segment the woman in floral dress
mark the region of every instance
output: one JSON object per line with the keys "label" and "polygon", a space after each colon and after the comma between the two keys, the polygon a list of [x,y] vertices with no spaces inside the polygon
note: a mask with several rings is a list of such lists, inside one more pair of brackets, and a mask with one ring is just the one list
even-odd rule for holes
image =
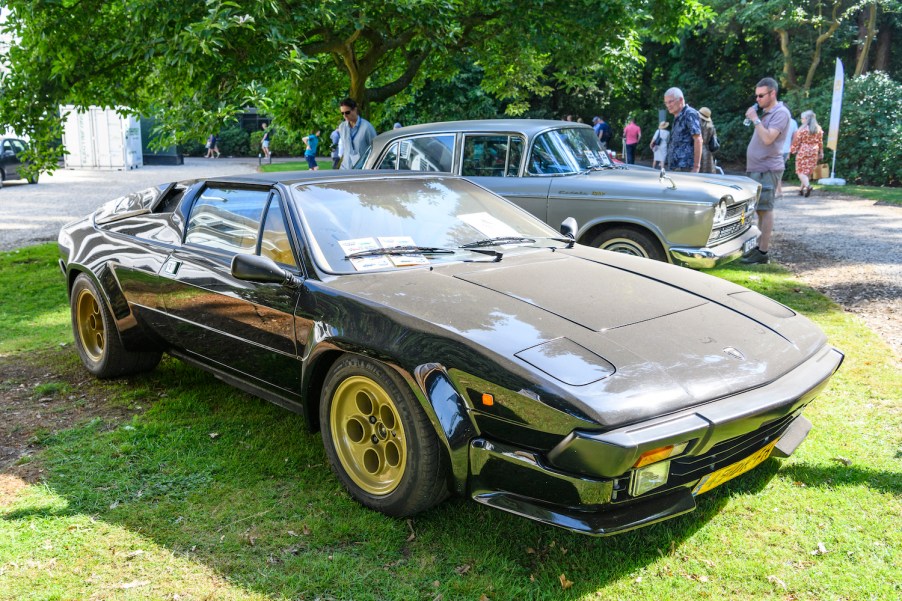
{"label": "woman in floral dress", "polygon": [[790,152],[796,155],[795,171],[801,182],[799,194],[807,197],[811,194],[810,178],[818,161],[823,158],[823,131],[816,121],[816,116],[810,109],[801,114],[801,125],[793,137]]}

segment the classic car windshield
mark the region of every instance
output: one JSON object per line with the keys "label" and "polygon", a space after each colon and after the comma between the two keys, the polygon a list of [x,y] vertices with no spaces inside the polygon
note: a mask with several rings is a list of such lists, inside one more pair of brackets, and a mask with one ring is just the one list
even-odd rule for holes
{"label": "classic car windshield", "polygon": [[601,148],[593,131],[587,128],[562,128],[549,131],[537,136],[533,143],[528,164],[528,173],[534,175],[564,175],[584,172],[591,169],[614,167],[609,157]]}
{"label": "classic car windshield", "polygon": [[[425,177],[421,178],[391,178],[362,181],[338,181],[298,185],[293,189],[297,208],[301,214],[315,259],[323,270],[334,273],[350,273],[380,269],[396,269],[430,264],[437,261],[493,260],[492,251],[484,248],[489,245],[505,252],[505,245],[532,244],[542,238],[561,237],[556,231],[499,197],[467,181],[449,178]],[[486,240],[498,239],[496,244],[485,244]]]}

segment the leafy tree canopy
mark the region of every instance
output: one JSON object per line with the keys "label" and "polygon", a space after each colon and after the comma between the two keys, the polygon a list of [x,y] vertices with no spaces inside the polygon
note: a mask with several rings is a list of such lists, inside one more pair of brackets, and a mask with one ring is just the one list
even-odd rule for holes
{"label": "leafy tree canopy", "polygon": [[0,117],[13,129],[33,139],[35,168],[52,169],[56,162],[49,144],[59,135],[59,106],[63,104],[112,106],[160,119],[160,145],[199,137],[234,116],[246,106],[254,106],[293,126],[319,119],[337,120],[335,108],[340,97],[352,95],[369,116],[394,99],[398,106],[425,82],[450,78],[457,73],[462,60],[479,68],[481,90],[504,103],[508,114],[524,114],[530,97],[547,95],[554,86],[576,92],[603,83],[616,90],[641,63],[640,42],[644,39],[673,42],[682,29],[705,20],[710,12],[696,0],[572,0],[563,3],[540,0],[393,0],[389,3],[336,0],[186,0],[178,3],[155,0],[6,0],[10,12],[4,29],[15,40],[3,59]]}

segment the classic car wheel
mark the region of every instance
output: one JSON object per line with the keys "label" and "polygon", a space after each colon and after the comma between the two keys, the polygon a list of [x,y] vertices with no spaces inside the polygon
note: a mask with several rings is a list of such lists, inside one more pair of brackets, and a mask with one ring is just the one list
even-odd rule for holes
{"label": "classic car wheel", "polygon": [[647,234],[634,229],[621,227],[619,228],[612,228],[604,231],[595,238],[591,245],[602,249],[661,261],[666,260],[657,241]]}
{"label": "classic car wheel", "polygon": [[161,358],[161,352],[137,352],[126,350],[123,346],[116,330],[111,316],[95,283],[86,274],[80,274],[74,282],[70,299],[72,323],[76,349],[83,363],[91,373],[100,378],[108,378],[152,370]]}
{"label": "classic car wheel", "polygon": [[37,184],[38,182],[39,176],[36,175],[28,178],[27,179],[28,184]]}
{"label": "classic car wheel", "polygon": [[406,383],[389,368],[371,360],[346,354],[332,366],[325,381],[320,406],[320,420],[324,445],[333,470],[354,498],[366,506],[392,516],[412,515],[439,503],[447,494],[446,457],[432,426]]}

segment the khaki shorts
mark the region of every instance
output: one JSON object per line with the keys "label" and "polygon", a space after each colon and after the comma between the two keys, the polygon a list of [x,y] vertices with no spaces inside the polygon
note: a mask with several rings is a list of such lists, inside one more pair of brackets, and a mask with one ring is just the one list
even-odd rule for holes
{"label": "khaki shorts", "polygon": [[774,209],[774,205],[777,199],[777,190],[779,190],[784,170],[779,171],[757,172],[747,172],[747,176],[761,184],[762,188],[761,193],[756,209],[758,211],[770,211]]}

